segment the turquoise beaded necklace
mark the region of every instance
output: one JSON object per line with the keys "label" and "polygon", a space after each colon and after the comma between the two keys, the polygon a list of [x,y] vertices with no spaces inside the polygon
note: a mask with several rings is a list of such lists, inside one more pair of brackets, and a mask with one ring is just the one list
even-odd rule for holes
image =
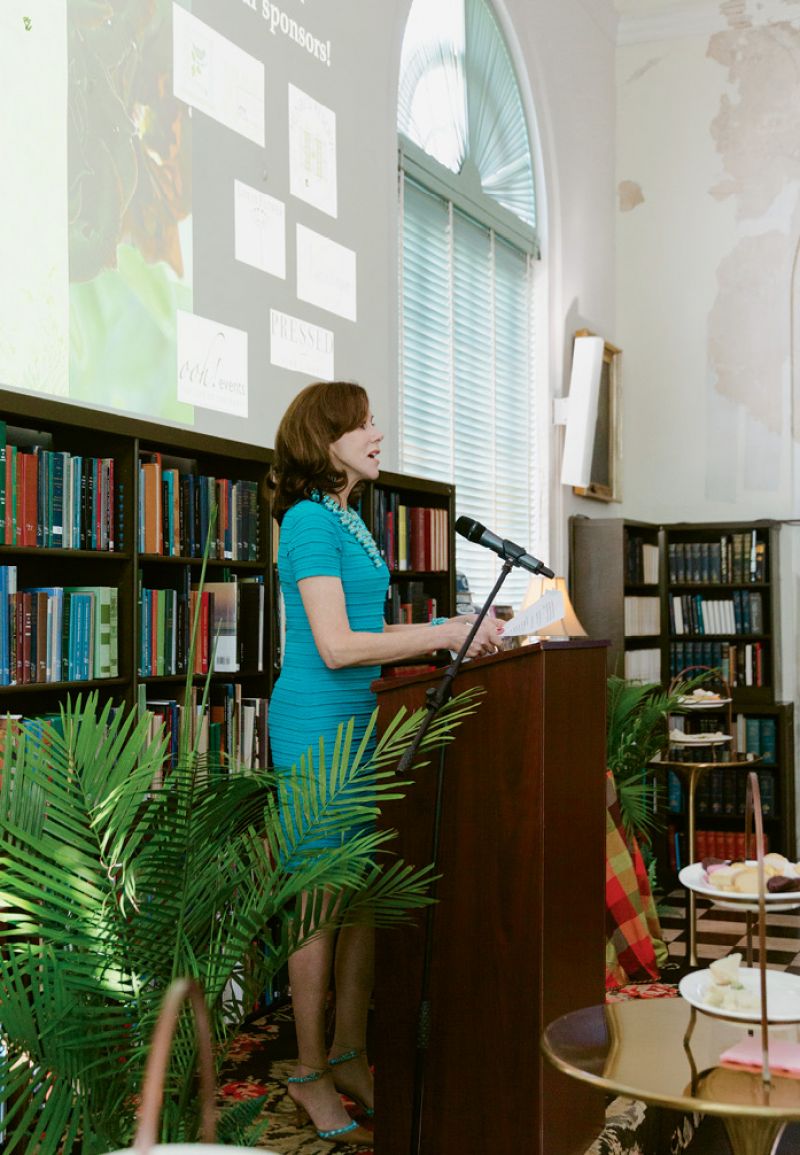
{"label": "turquoise beaded necklace", "polygon": [[322,494],[317,490],[313,490],[310,495],[312,500],[320,503],[337,517],[345,530],[352,535],[364,549],[377,569],[384,563],[373,537],[358,514],[350,506],[341,506],[337,500],[330,494]]}

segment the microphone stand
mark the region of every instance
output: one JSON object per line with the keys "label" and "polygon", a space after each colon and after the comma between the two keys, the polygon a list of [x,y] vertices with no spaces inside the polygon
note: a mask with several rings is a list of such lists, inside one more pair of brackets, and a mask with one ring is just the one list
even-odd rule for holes
{"label": "microphone stand", "polygon": [[[498,592],[512,568],[518,564],[525,551],[509,542],[504,542],[504,562],[498,578],[480,610],[458,653],[446,668],[440,682],[426,691],[426,711],[411,743],[399,762],[396,771],[399,775],[409,772],[422,741],[439,710],[452,697],[452,686],[473,640]],[[425,1058],[430,1039],[431,1015],[430,982],[433,953],[434,902],[426,911],[423,964],[421,980],[421,998],[417,1023],[410,1155],[418,1155],[422,1138],[421,1128],[425,1086]],[[445,749],[441,747],[438,765],[432,835],[431,864],[435,871],[439,852],[445,761]],[[436,879],[432,883],[432,899],[436,899]]]}

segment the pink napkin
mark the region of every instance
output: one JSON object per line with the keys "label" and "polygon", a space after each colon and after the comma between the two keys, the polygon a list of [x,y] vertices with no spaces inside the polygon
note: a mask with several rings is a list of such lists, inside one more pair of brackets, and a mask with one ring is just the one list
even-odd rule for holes
{"label": "pink napkin", "polygon": [[[748,1036],[724,1052],[720,1057],[721,1065],[760,1072],[762,1068],[762,1049],[760,1034],[756,1036]],[[800,1078],[800,1043],[770,1039],[768,1053],[770,1070],[774,1073],[796,1078]]]}

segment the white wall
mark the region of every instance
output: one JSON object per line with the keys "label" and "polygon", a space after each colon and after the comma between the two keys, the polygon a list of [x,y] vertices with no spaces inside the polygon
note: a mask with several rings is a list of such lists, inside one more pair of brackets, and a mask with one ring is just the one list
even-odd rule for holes
{"label": "white wall", "polygon": [[[617,65],[617,338],[624,351],[623,515],[653,521],[797,518],[800,514],[800,342],[798,338],[800,203],[800,14],[792,3],[743,1],[737,4],[638,5],[623,3],[637,14],[621,21]],[[787,525],[781,531],[781,699],[796,700],[798,688],[800,601],[800,529]]]}
{"label": "white wall", "polygon": [[557,4],[542,0],[507,0],[501,10],[511,19],[522,57],[518,71],[526,69],[531,91],[531,121],[536,124],[541,148],[539,186],[543,248],[542,285],[549,326],[541,335],[541,380],[547,380],[540,432],[545,468],[549,477],[550,509],[542,511],[542,519],[549,519],[550,532],[535,543],[558,573],[568,572],[567,518],[578,509],[579,500],[558,483],[564,430],[553,427],[550,399],[567,393],[573,333],[583,327],[615,340],[615,256],[614,233],[615,111],[614,70],[616,21],[611,4],[603,0],[562,0]]}

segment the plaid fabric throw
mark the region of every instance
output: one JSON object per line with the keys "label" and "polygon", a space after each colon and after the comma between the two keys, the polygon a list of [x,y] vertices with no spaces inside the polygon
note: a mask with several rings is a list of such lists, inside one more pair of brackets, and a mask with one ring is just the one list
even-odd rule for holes
{"label": "plaid fabric throw", "polygon": [[637,843],[629,847],[623,832],[620,809],[612,774],[608,770],[606,789],[607,808],[606,821],[606,988],[613,988],[635,979],[659,978],[654,942],[661,939],[661,930],[641,853]]}

